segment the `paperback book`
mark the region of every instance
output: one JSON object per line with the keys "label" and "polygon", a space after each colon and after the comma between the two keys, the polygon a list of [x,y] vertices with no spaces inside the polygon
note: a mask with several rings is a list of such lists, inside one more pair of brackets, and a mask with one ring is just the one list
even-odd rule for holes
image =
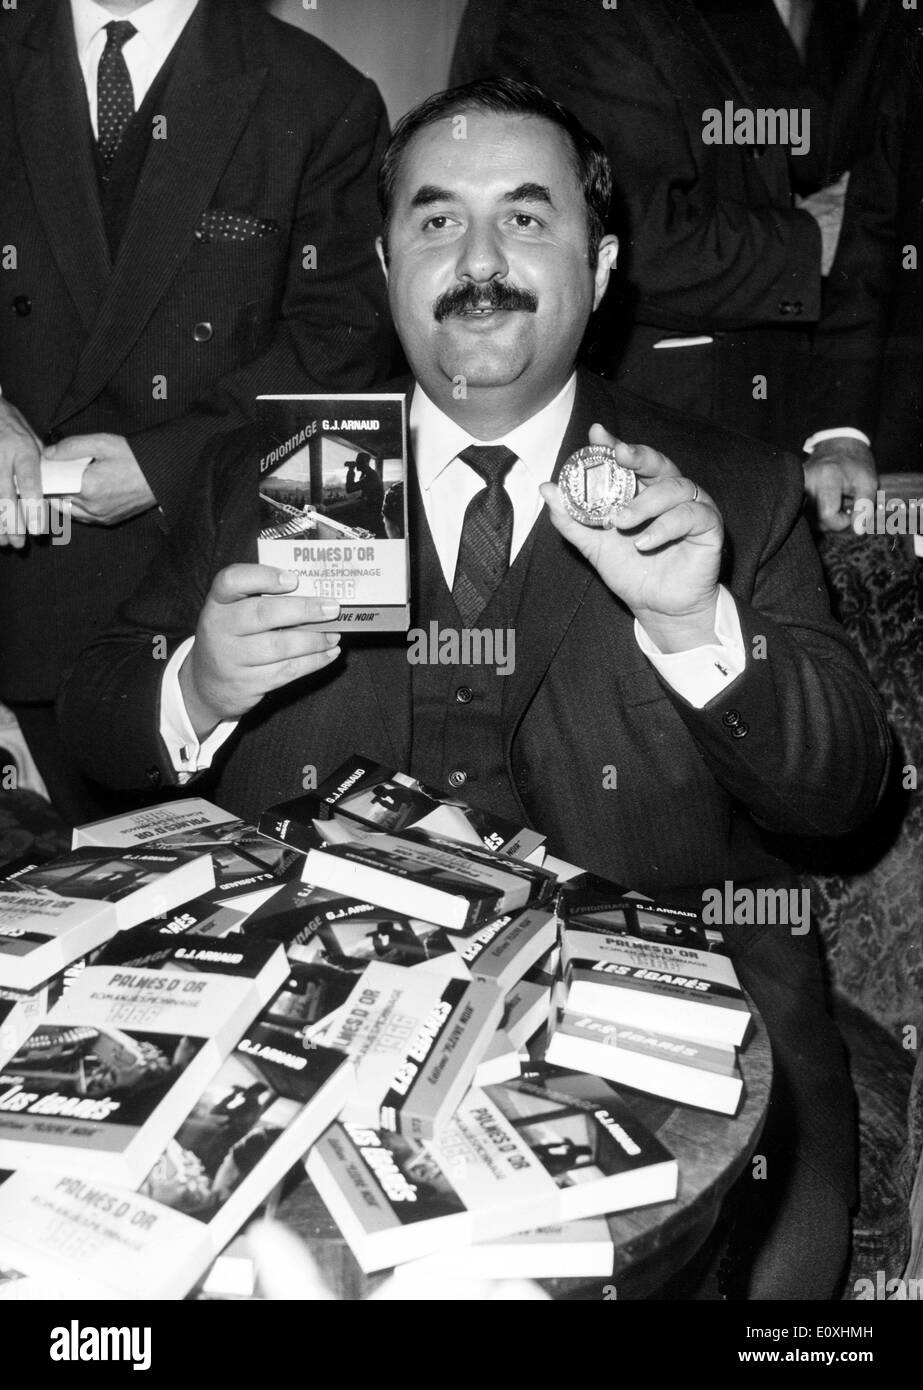
{"label": "paperback book", "polygon": [[356,1081],[352,1064],[342,1054],[316,1045],[302,1037],[299,1009],[292,1009],[285,997],[304,994],[298,981],[290,979],[250,1027],[172,1135],[136,1193],[114,1185],[73,1175],[17,1172],[0,1189],[0,1264],[10,1262],[32,1282],[42,1275],[56,1282],[56,1297],[182,1298],[285,1175],[338,1114]]}
{"label": "paperback book", "polygon": [[409,624],[409,555],[407,521],[408,486],[405,397],[398,394],[366,394],[358,396],[261,396],[256,399],[263,433],[255,470],[258,476],[260,519],[258,561],[298,575],[298,595],[339,602],[340,617],[316,625],[320,631],[405,631]]}
{"label": "paperback book", "polygon": [[304,851],[316,846],[315,820],[326,820],[335,814],[382,833],[399,834],[412,826],[495,852],[526,860],[544,843],[544,835],[446,797],[410,776],[357,754],[334,771],[315,791],[268,808],[259,821],[261,831]]}
{"label": "paperback book", "polygon": [[236,825],[242,824],[233,814],[202,798],[192,797],[162,803],[118,816],[106,818],[75,827],[72,833],[72,849],[89,846],[116,848],[132,848],[176,834],[197,831],[230,823]]}
{"label": "paperback book", "polygon": [[707,950],[611,929],[598,918],[571,918],[563,934],[561,949],[561,971],[566,993],[563,1001],[568,1011],[671,1036],[677,1036],[734,1047],[742,1045],[750,1024],[750,1012],[729,955],[717,949]]}
{"label": "paperback book", "polygon": [[167,937],[145,927],[122,935],[107,947],[105,960],[84,970],[45,1018],[39,1022],[0,1073],[0,1168],[17,1169],[26,1166],[78,1173],[136,1188],[179,1123],[247,1027],[288,977],[287,962],[278,944],[235,939],[232,949],[209,938]]}
{"label": "paperback book", "polygon": [[545,1059],[550,1063],[604,1077],[615,1083],[730,1116],[737,1112],[743,1091],[743,1083],[734,1048],[654,1033],[642,1028],[605,1021],[567,1009],[560,1011],[545,1049]]}
{"label": "paperback book", "polygon": [[333,1125],[306,1156],[306,1170],[364,1271],[371,1272],[425,1256],[547,1225],[670,1200],[677,1194],[677,1162],[609,1085],[595,1078],[542,1067],[489,1090],[470,1089],[444,1132],[421,1150],[396,1133],[340,1122]]}
{"label": "paperback book", "polygon": [[460,1248],[451,1248],[396,1267],[395,1275],[399,1280],[431,1278],[491,1280],[505,1279],[605,1278],[611,1275],[614,1264],[614,1246],[607,1220],[602,1216],[566,1222]]}
{"label": "paperback book", "polygon": [[446,838],[412,829],[399,836],[362,832],[353,840],[309,850],[301,878],[320,887],[366,900],[456,931],[468,932],[498,917],[546,901],[552,893],[555,879],[542,869],[505,856],[500,857]]}
{"label": "paperback book", "polygon": [[96,949],[116,932],[164,913],[215,884],[211,856],[193,851],[159,851],[149,848],[118,850],[86,846],[43,866],[31,867],[0,883],[0,987],[27,991],[35,988],[82,956]]}
{"label": "paperback book", "polygon": [[448,1121],[494,1039],[503,1007],[503,996],[495,986],[374,962],[365,969],[345,1003],[318,1035],[321,1042],[349,1055],[356,1064],[358,1088],[344,1111],[344,1118],[354,1123],[391,1130],[419,1143],[433,1137]]}

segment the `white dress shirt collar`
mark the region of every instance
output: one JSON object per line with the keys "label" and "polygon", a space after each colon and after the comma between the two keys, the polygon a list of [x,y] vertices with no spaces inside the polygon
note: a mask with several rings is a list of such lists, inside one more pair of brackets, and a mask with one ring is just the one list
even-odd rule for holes
{"label": "white dress shirt collar", "polygon": [[81,61],[99,31],[114,20],[123,18],[133,23],[138,35],[130,41],[135,44],[143,44],[159,55],[161,63],[173,46],[196,7],[198,0],[150,0],[130,14],[123,16],[116,15],[95,0],[70,0],[78,55]]}
{"label": "white dress shirt collar", "polygon": [[535,480],[535,486],[550,480],[561,444],[572,413],[576,390],[576,374],[574,372],[553,400],[534,415],[500,439],[478,440],[446,415],[426,394],[418,383],[414,389],[409,416],[409,424],[416,470],[420,486],[425,494],[464,448],[472,444],[503,444],[512,450]]}

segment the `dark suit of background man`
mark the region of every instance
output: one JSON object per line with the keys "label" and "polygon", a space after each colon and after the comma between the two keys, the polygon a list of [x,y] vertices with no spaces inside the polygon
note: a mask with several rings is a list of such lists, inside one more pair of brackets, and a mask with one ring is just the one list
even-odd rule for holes
{"label": "dark suit of background man", "polygon": [[[137,581],[166,530],[179,521],[204,441],[241,423],[258,392],[362,389],[388,362],[384,298],[374,257],[374,176],[388,128],[377,89],[323,44],[240,0],[111,0],[21,0],[15,10],[0,10],[0,247],[16,250],[0,273],[0,499],[36,489],[36,447],[58,441],[57,457],[95,456],[73,510],[73,539],[60,547],[35,537],[0,556],[0,697],[15,706],[46,781],[69,818],[86,818],[92,807],[73,780],[59,777],[66,756],[51,736],[51,708],[62,673]],[[103,70],[102,130],[96,112],[100,62]],[[105,30],[111,21],[131,23],[136,32]]]}
{"label": "dark suit of background man", "polygon": [[[772,108],[780,91],[756,64],[740,65],[739,51],[760,57],[766,28],[797,67],[798,56],[772,1],[652,0],[605,9],[599,0],[468,0],[451,68],[454,82],[504,74],[534,82],[569,107],[603,141],[613,166],[616,193],[611,219],[623,242],[618,281],[588,346],[592,364],[642,396],[703,416],[787,449],[800,450],[804,440],[822,432],[830,437],[815,441],[806,483],[814,496],[826,459],[851,495],[874,497],[875,473],[868,438],[849,416],[812,408],[810,428],[804,428],[812,328],[820,316],[823,277],[832,263],[843,205],[840,185],[795,206],[793,176],[805,166],[823,180],[831,140],[829,111],[825,105],[792,156],[785,144],[705,143],[704,113]],[[728,11],[735,21],[732,45],[723,25]],[[808,101],[806,79],[796,104]]]}
{"label": "dark suit of background man", "polygon": [[[381,177],[389,297],[399,336],[416,378],[409,414],[416,475],[412,486],[414,627],[515,631],[515,669],[411,663],[401,636],[339,638],[312,629],[325,605],[290,595],[290,580],[256,560],[257,492],[249,471],[261,443],[252,429],[219,448],[189,515],[109,631],[84,652],[63,693],[62,718],[93,776],[124,789],[175,784],[214,765],[197,787],[246,817],[301,788],[305,764],[324,777],[361,742],[366,752],[499,814],[544,828],[551,852],[640,889],[687,888],[699,899],[703,883],[786,878],[771,833],[840,834],[873,809],[885,770],[887,738],[880,706],[830,614],[815,551],[801,516],[802,473],[792,459],[629,395],[573,367],[587,321],[605,291],[618,244],[601,234],[611,181],[602,147],[536,89],[495,81],[431,99],[398,126]],[[776,927],[727,928],[741,978],[759,1003],[773,1040],[778,1083],[767,1133],[768,1181],[747,1186],[751,1211],[761,1189],[772,1231],[762,1234],[750,1289],[756,1296],[830,1296],[845,1258],[853,1183],[851,1107],[840,1047],[824,1009],[815,938]],[[610,443],[642,484],[616,530],[590,530],[567,517],[552,480],[565,457],[589,441]],[[166,633],[172,654],[162,677],[149,657],[152,633]],[[755,635],[765,639],[767,660],[749,658]]]}

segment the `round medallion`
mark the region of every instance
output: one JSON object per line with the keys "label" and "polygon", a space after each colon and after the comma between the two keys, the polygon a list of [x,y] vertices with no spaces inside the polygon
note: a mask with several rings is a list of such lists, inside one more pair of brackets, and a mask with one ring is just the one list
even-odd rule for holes
{"label": "round medallion", "polygon": [[559,483],[565,507],[571,517],[585,525],[609,530],[614,524],[612,513],[620,511],[637,493],[636,473],[618,464],[614,449],[603,445],[590,445],[576,451],[565,462],[560,472]]}

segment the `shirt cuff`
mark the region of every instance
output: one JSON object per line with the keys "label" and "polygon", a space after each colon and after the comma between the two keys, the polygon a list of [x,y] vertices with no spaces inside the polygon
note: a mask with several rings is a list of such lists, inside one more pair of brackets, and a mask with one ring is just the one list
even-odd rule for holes
{"label": "shirt cuff", "polygon": [[724,586],[719,586],[715,623],[716,642],[678,653],[666,654],[661,652],[636,620],[634,626],[635,637],[640,649],[661,676],[688,704],[700,709],[734,681],[745,669],[746,657],[738,612],[732,596]]}
{"label": "shirt cuff", "polygon": [[808,454],[812,453],[817,445],[826,440],[843,437],[859,440],[871,449],[871,439],[862,431],[853,427],[841,427],[820,430],[809,436],[802,444],[802,450]]}
{"label": "shirt cuff", "polygon": [[162,678],[160,709],[160,734],[180,783],[185,783],[192,776],[209,768],[215,755],[236,727],[237,721],[222,721],[201,744],[189,720],[179,682],[179,673],[194,643],[194,637],[190,637],[180,644],[168,662]]}

